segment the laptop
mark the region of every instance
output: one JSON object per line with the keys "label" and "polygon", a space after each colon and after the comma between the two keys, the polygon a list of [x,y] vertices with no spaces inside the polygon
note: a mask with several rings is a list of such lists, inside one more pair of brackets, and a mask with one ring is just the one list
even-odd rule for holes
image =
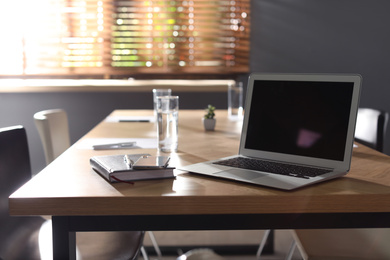
{"label": "laptop", "polygon": [[361,75],[298,74],[270,74],[254,73],[249,76],[245,106],[245,111],[238,155],[231,156],[214,160],[181,167],[179,169],[184,171],[259,185],[285,190],[292,190],[345,175],[350,169],[355,127],[361,87]]}

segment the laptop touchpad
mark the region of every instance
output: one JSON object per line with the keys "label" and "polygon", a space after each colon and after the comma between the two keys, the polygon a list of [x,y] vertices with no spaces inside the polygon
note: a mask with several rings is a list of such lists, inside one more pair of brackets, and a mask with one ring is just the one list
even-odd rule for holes
{"label": "laptop touchpad", "polygon": [[230,169],[232,170],[224,171],[214,174],[217,176],[222,176],[228,178],[240,180],[251,180],[262,177],[267,176],[269,175],[257,172],[252,171],[248,171],[237,169]]}

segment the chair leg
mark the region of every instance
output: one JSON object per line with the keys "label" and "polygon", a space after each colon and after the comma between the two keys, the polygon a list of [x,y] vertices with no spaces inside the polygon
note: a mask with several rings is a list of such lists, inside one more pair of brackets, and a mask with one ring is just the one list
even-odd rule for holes
{"label": "chair leg", "polygon": [[271,231],[272,230],[265,230],[265,232],[263,236],[262,240],[259,246],[258,250],[256,254],[256,259],[260,260],[261,256],[261,254],[263,250],[268,238]]}
{"label": "chair leg", "polygon": [[143,245],[140,250],[141,250],[141,253],[144,260],[149,260],[148,254],[147,253]]}
{"label": "chair leg", "polygon": [[148,234],[150,238],[152,243],[157,255],[158,259],[161,259],[162,255],[161,251],[158,244],[152,231],[148,231]]}
{"label": "chair leg", "polygon": [[287,254],[285,259],[287,260],[291,260],[296,247],[296,242],[294,238],[291,244],[290,248]]}

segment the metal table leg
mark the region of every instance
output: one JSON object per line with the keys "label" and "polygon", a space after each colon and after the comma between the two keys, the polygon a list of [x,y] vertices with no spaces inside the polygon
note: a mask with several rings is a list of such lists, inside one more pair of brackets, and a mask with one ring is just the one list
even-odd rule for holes
{"label": "metal table leg", "polygon": [[53,216],[52,219],[53,253],[53,260],[62,259],[67,259],[76,260],[76,232],[70,232],[68,217],[63,217]]}

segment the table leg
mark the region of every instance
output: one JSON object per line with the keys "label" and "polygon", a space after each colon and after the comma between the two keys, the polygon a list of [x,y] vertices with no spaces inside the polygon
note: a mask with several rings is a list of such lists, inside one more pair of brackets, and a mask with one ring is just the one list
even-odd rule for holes
{"label": "table leg", "polygon": [[76,233],[70,231],[68,217],[63,217],[53,216],[52,219],[53,253],[53,259],[57,260],[58,259],[67,259],[76,260]]}

